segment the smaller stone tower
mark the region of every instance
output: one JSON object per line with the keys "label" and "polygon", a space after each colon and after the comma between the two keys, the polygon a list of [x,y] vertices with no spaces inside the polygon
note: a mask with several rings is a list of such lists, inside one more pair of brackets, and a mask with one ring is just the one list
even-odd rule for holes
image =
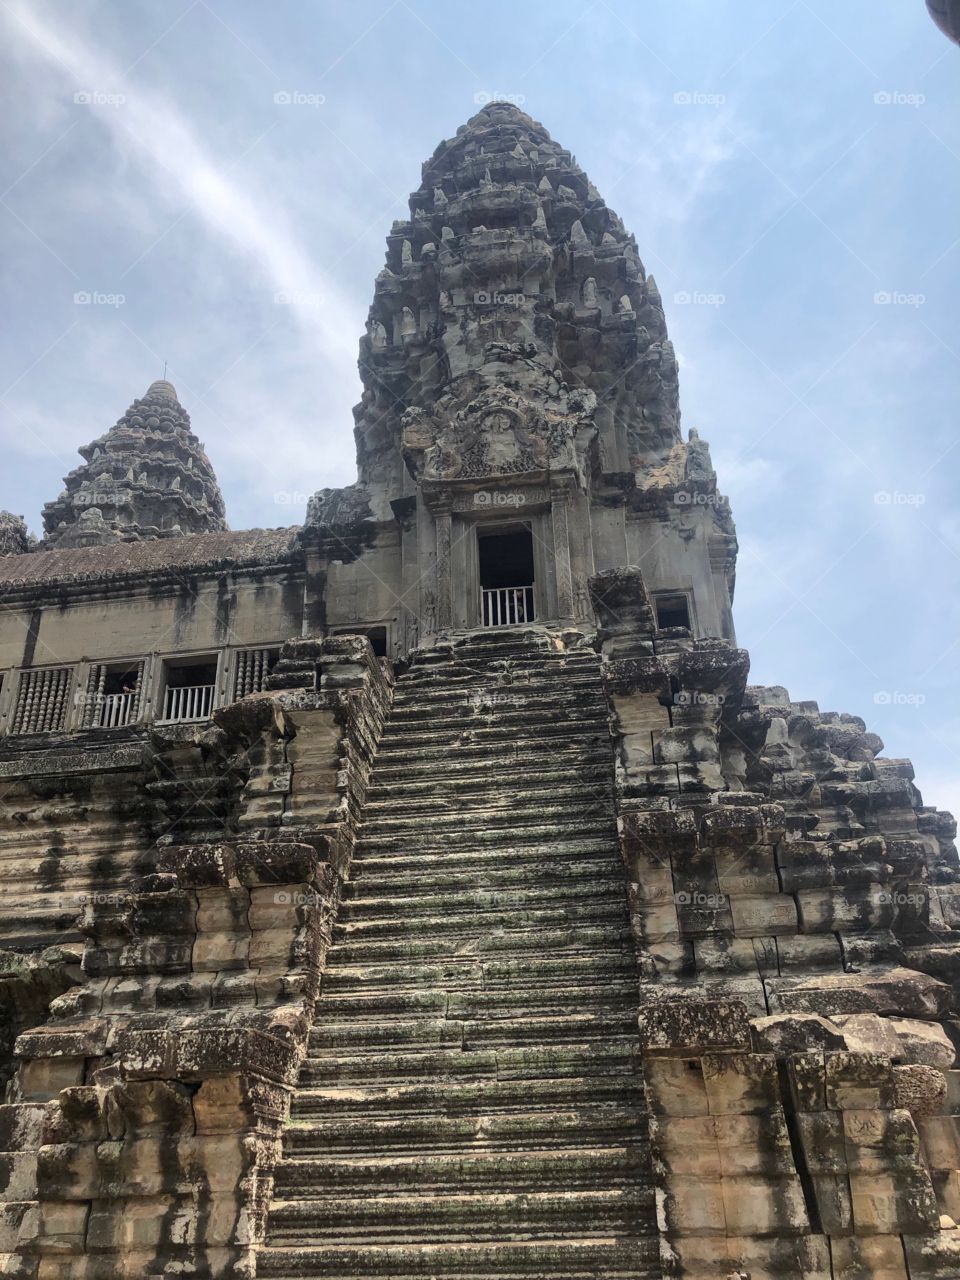
{"label": "smaller stone tower", "polygon": [[65,478],[65,488],[58,498],[43,508],[46,547],[75,547],[216,531],[226,529],[222,496],[212,467],[170,382],[162,380],[152,383],[143,398],[134,401],[123,417],[104,435],[78,451],[86,462]]}
{"label": "smaller stone tower", "polygon": [[23,517],[6,511],[0,511],[0,556],[24,554],[31,549],[31,539],[26,527]]}

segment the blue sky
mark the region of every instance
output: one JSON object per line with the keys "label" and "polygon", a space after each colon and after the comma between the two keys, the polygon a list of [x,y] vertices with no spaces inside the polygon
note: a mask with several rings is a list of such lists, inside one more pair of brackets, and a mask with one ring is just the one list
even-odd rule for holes
{"label": "blue sky", "polygon": [[957,298],[960,293],[960,52],[935,29],[921,0],[878,6],[870,0],[672,0],[658,4],[600,0],[452,5],[434,0],[289,0],[269,6],[245,0],[7,2],[0,224],[7,333],[0,357],[0,505],[25,515],[33,530],[81,445],[108,428],[169,362],[169,373],[218,472],[233,528],[297,523],[312,490],[354,478],[351,406],[360,397],[355,355],[390,222],[403,215],[424,159],[490,96],[513,97],[573,153],[637,238],[647,270],[657,277],[680,360],[683,420],[708,440],[742,540],[735,617],[757,682],[786,684],[793,696],[862,715],[895,755],[913,757],[926,802],[960,811],[960,727],[955,672],[960,655],[960,543]]}

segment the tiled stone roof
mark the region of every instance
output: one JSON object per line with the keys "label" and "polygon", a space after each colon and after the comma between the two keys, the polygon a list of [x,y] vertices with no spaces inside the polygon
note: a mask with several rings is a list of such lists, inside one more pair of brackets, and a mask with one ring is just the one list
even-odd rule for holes
{"label": "tiled stone roof", "polygon": [[0,556],[0,591],[28,587],[104,582],[181,570],[201,571],[222,569],[226,570],[275,564],[292,557],[298,526],[287,528],[213,532],[173,538],[36,552],[22,555]]}

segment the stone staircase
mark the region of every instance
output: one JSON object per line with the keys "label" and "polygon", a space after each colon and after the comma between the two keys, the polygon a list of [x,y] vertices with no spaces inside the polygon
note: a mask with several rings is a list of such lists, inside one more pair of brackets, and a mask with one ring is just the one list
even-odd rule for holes
{"label": "stone staircase", "polygon": [[377,757],[357,849],[277,1175],[260,1277],[654,1277],[659,1271],[636,1029],[637,976],[614,823],[611,748],[597,655],[587,648],[564,649],[557,634],[531,628],[469,635],[454,647],[424,653],[398,681],[394,706]]}

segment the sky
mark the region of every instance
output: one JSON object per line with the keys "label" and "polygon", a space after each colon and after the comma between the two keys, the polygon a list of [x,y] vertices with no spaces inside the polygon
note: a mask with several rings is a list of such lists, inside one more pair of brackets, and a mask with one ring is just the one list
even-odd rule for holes
{"label": "sky", "polygon": [[24,515],[34,531],[83,444],[103,433],[166,367],[215,466],[232,528],[298,524],[310,492],[355,479],[351,407],[359,398],[356,352],[391,221],[404,216],[423,161],[491,96],[516,101],[573,154],[637,238],[646,269],[657,279],[680,362],[683,423],[707,439],[741,539],[735,617],[756,683],[785,685],[793,697],[861,716],[885,740],[887,756],[913,758],[925,802],[960,812],[960,717],[955,669],[960,658],[960,446],[957,423],[960,353],[960,51],[939,33],[920,0],[878,6],[874,0],[562,0],[454,5],[438,0],[285,0],[269,5],[253,0],[2,0],[5,146],[0,162],[0,285],[7,322],[0,357],[0,506]]}

